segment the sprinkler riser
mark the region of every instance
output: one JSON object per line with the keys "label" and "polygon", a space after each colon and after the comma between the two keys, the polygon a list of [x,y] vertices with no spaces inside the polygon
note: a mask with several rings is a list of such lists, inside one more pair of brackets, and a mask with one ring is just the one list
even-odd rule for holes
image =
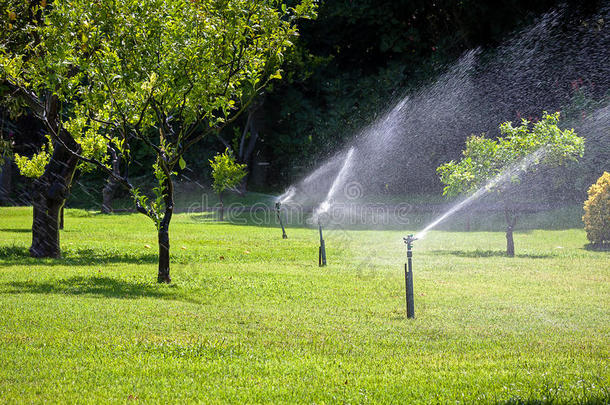
{"label": "sprinkler riser", "polygon": [[408,255],[408,263],[405,264],[405,282],[406,304],[406,308],[407,318],[411,319],[415,317],[414,304],[413,279],[412,264],[412,260],[410,255]]}
{"label": "sprinkler riser", "polygon": [[406,245],[407,249],[407,262],[404,269],[405,275],[405,292],[406,306],[407,318],[411,319],[415,317],[414,304],[413,272],[412,269],[412,250],[413,242],[418,239],[413,235],[409,235],[402,239]]}
{"label": "sprinkler riser", "polygon": [[319,251],[319,266],[322,267],[326,266],[327,264],[325,247],[325,243],[323,237],[322,228],[320,223],[319,225],[320,244]]}
{"label": "sprinkler riser", "polygon": [[282,237],[283,239],[287,239],[288,237],[285,230],[281,217],[280,208],[280,202],[276,202],[275,206],[276,210],[276,214],[280,225],[282,230]]}

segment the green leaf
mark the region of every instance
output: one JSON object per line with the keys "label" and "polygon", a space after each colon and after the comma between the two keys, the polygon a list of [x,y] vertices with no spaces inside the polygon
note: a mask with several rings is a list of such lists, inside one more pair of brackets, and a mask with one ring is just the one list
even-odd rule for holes
{"label": "green leaf", "polygon": [[184,157],[180,157],[179,162],[180,169],[183,170],[186,168],[186,163],[184,159],[182,158]]}

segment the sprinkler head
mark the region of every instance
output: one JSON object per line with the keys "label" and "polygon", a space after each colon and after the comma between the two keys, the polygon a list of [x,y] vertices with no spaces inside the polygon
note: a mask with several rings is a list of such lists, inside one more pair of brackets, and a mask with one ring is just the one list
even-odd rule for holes
{"label": "sprinkler head", "polygon": [[278,212],[280,210],[281,204],[279,201],[275,203],[275,208]]}
{"label": "sprinkler head", "polygon": [[408,237],[403,237],[403,240],[406,245],[407,245],[407,249],[410,250],[412,247],[413,242],[418,239],[412,234],[410,234],[406,236]]}

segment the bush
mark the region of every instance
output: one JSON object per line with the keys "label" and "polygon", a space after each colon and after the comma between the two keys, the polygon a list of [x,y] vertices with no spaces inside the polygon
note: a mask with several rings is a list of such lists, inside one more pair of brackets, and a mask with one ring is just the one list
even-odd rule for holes
{"label": "bush", "polygon": [[588,199],[584,204],[584,209],[585,213],[582,219],[585,225],[585,229],[587,233],[587,238],[594,244],[600,244],[606,242],[610,242],[610,173],[604,172],[602,176],[588,189]]}

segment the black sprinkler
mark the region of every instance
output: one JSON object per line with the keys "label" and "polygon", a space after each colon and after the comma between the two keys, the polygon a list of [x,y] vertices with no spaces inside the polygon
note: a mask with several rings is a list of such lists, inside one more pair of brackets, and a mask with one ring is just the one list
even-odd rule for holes
{"label": "black sprinkler", "polygon": [[285,230],[281,217],[280,208],[281,208],[281,204],[279,201],[275,203],[275,207],[278,220],[280,225],[282,229],[282,237],[283,239],[287,239],[288,237]]}
{"label": "black sprinkler", "polygon": [[327,265],[326,257],[325,244],[323,237],[322,228],[321,222],[319,216],[318,218],[318,222],[320,239],[319,256],[319,266],[322,267]]}
{"label": "black sprinkler", "polygon": [[412,234],[402,238],[407,247],[407,262],[405,265],[405,275],[406,297],[406,304],[407,318],[414,318],[414,300],[413,283],[412,260],[412,250],[413,242],[418,239]]}

